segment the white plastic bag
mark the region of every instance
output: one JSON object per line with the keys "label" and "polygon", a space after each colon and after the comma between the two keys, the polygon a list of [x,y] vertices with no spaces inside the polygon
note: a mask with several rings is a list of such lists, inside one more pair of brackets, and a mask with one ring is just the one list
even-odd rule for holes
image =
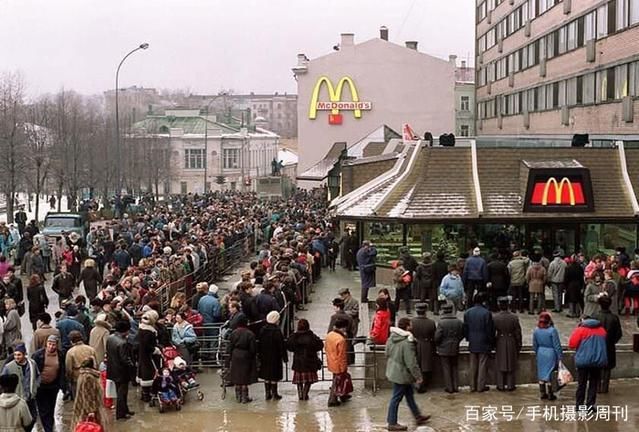
{"label": "white plastic bag", "polygon": [[562,361],[559,361],[558,368],[558,372],[557,377],[559,388],[563,387],[574,380],[574,379],[570,371],[565,365]]}

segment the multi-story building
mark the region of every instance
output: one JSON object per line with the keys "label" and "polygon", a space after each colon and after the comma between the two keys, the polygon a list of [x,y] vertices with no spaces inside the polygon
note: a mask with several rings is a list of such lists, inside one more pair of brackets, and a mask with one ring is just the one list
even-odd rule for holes
{"label": "multi-story building", "polygon": [[449,60],[455,67],[455,134],[462,137],[475,136],[475,130],[475,69],[468,66],[466,61],[462,60],[460,66],[457,66],[457,55],[450,55]]}
{"label": "multi-story building", "polygon": [[214,115],[207,116],[199,110],[174,109],[165,111],[163,115],[150,115],[145,119],[134,124],[128,139],[135,140],[143,146],[150,142],[168,142],[169,161],[162,164],[168,168],[161,179],[164,193],[176,194],[180,193],[203,192],[206,184],[206,190],[254,190],[256,183],[252,180],[272,175],[272,163],[278,156],[278,135],[264,129],[254,126],[247,128],[239,124],[229,124],[218,122]]}
{"label": "multi-story building", "polygon": [[297,95],[276,92],[272,94],[257,94],[253,93],[245,94],[213,95],[190,95],[187,102],[189,106],[203,108],[212,101],[210,112],[239,111],[250,111],[250,117],[253,122],[263,122],[266,128],[284,138],[297,138]]}
{"label": "multi-story building", "polygon": [[476,61],[477,135],[571,135],[579,133],[594,135],[625,135],[637,133],[635,98],[639,93],[639,0],[477,0],[476,27]]}

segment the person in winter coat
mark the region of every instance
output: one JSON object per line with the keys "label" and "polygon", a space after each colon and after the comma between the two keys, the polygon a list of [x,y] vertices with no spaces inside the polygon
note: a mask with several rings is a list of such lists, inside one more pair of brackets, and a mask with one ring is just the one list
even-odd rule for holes
{"label": "person in winter coat", "polygon": [[91,414],[96,423],[99,424],[104,432],[109,432],[111,429],[109,412],[108,414],[103,403],[103,391],[100,380],[100,372],[96,369],[92,359],[88,359],[82,364],[77,382],[77,390],[73,408],[73,415],[71,421],[71,430],[75,430],[76,426],[83,421]]}
{"label": "person in winter coat", "polygon": [[29,284],[27,288],[27,296],[29,303],[29,319],[32,325],[34,331],[36,330],[38,317],[45,312],[49,304],[49,300],[44,286],[38,274],[31,276]]}
{"label": "person in winter coat", "polygon": [[616,367],[616,345],[622,337],[622,328],[620,322],[619,317],[611,311],[612,300],[607,296],[602,296],[598,299],[601,310],[593,317],[601,323],[606,332],[607,366],[602,370],[598,393],[608,393],[611,370]]}
{"label": "person in winter coat", "polygon": [[59,304],[61,304],[72,297],[75,286],[76,281],[72,274],[67,271],[68,268],[65,262],[60,265],[60,273],[55,276],[53,280],[52,287],[53,291],[58,294],[59,298]]}
{"label": "person in winter coat", "polygon": [[519,319],[516,315],[509,311],[508,297],[500,297],[498,301],[500,312],[494,315],[493,319],[495,330],[495,366],[497,377],[497,390],[502,391],[510,391],[515,390],[515,384],[516,380],[515,376],[518,360],[518,355],[522,347],[522,333]]}
{"label": "person in winter coat", "polygon": [[[423,256],[422,261],[417,267],[415,271],[415,278],[413,282],[414,291],[413,298],[419,299],[422,303],[426,302],[432,289],[433,281],[433,265],[431,261],[431,254],[426,252]],[[432,307],[434,308],[436,303],[436,299],[430,299]]]}
{"label": "person in winter coat", "polygon": [[89,338],[89,345],[95,350],[98,363],[101,363],[104,359],[106,351],[106,343],[111,331],[112,327],[107,320],[107,316],[103,313],[99,313],[94,322],[94,328],[91,330]]}
{"label": "person in winter coat", "polygon": [[60,335],[60,331],[56,328],[52,327],[50,324],[52,320],[51,316],[46,312],[38,315],[38,320],[39,326],[35,331],[33,335],[32,342],[32,348],[30,352],[34,352],[40,349],[45,347],[49,336],[53,335],[57,337],[59,342]]}
{"label": "person in winter coat", "polygon": [[4,375],[0,376],[0,429],[7,432],[23,432],[32,428],[35,422],[26,402],[16,394],[16,390],[19,384],[19,379],[17,375],[12,374],[10,375]]}
{"label": "person in winter coat", "polygon": [[357,337],[359,329],[359,303],[351,294],[349,288],[341,288],[338,293],[340,297],[344,303],[344,312],[351,317],[352,321],[352,328],[349,330],[353,338]]}
{"label": "person in winter coat", "polygon": [[401,260],[397,262],[397,266],[393,272],[393,283],[395,287],[395,309],[399,312],[400,302],[403,298],[406,310],[406,314],[411,314],[411,288],[413,276],[413,273],[407,270],[404,266]]}
{"label": "person in winter coat", "polygon": [[356,258],[356,262],[359,269],[361,284],[361,298],[360,303],[364,304],[368,303],[368,290],[372,287],[376,287],[376,263],[377,249],[368,241],[364,241],[361,248],[357,251]]}
{"label": "person in winter coat", "polygon": [[484,293],[478,293],[474,299],[474,306],[466,311],[464,315],[464,336],[469,343],[471,385],[470,383],[471,392],[477,391],[481,392],[489,390],[486,384],[487,372],[488,358],[494,344],[494,335],[495,333],[492,315],[484,305],[485,297]]}
{"label": "person in winter coat", "polygon": [[208,292],[206,296],[201,297],[198,303],[197,309],[204,319],[204,324],[212,324],[220,322],[222,317],[220,302],[217,295],[218,289],[217,285],[211,284],[208,288]]}
{"label": "person in winter coat", "polygon": [[372,342],[377,345],[385,345],[389,335],[391,324],[391,315],[388,309],[388,302],[384,299],[379,297],[376,301],[376,311],[374,316],[371,330],[369,335]]}
{"label": "person in winter coat", "polygon": [[439,289],[440,294],[444,296],[449,303],[453,305],[455,311],[462,310],[463,308],[464,286],[461,278],[459,275],[459,270],[457,266],[452,263],[449,267],[449,274],[442,279]]}
{"label": "person in winter coat", "polygon": [[40,384],[36,396],[36,401],[39,415],[43,428],[45,432],[54,432],[54,418],[57,396],[60,391],[65,391],[67,386],[64,356],[59,349],[59,337],[51,334],[47,339],[45,347],[34,352],[32,358],[41,374],[40,379]]}
{"label": "person in winter coat", "polygon": [[389,405],[387,419],[388,431],[406,431],[407,427],[398,423],[398,413],[399,405],[404,397],[418,426],[424,425],[430,417],[422,414],[415,401],[413,384],[421,385],[423,380],[422,373],[418,364],[414,337],[411,332],[411,320],[407,318],[401,318],[398,323],[398,327],[391,328],[391,335],[386,345],[385,353],[387,358],[386,371],[386,377],[393,385],[393,393]]}
{"label": "person in winter coat", "polygon": [[445,253],[441,251],[437,253],[435,262],[432,265],[432,284],[428,294],[428,298],[431,303],[431,307],[435,315],[439,315],[440,304],[439,299],[439,288],[441,285],[443,279],[448,273],[448,265],[445,260]]}
{"label": "person in winter coat", "polygon": [[566,298],[565,300],[568,305],[568,312],[567,317],[572,318],[577,318],[580,314],[580,305],[583,309],[584,301],[583,297],[584,281],[584,273],[583,268],[578,261],[571,258],[565,272]]}
{"label": "person in winter coat", "polygon": [[603,278],[603,274],[599,272],[595,272],[592,279],[588,283],[584,292],[584,308],[583,315],[586,316],[593,317],[599,312],[600,308],[598,300],[604,293]]}
{"label": "person in winter coat", "polygon": [[417,354],[418,364],[422,374],[422,381],[417,391],[418,393],[422,393],[426,392],[427,383],[430,381],[430,374],[434,368],[433,364],[434,360],[435,346],[434,340],[436,329],[436,323],[425,315],[429,305],[425,303],[418,303],[415,307],[417,315],[411,322],[412,333],[417,345]]}
{"label": "person in winter coat", "polygon": [[529,315],[534,315],[536,310],[539,313],[545,310],[545,286],[547,278],[547,272],[540,260],[534,263],[529,268],[526,274],[526,279],[528,283],[529,293]]}
{"label": "person in winter coat", "polygon": [[328,407],[339,406],[341,402],[347,402],[351,397],[352,387],[352,383],[348,386],[350,379],[348,372],[348,355],[347,332],[350,327],[349,321],[343,318],[338,318],[335,322],[332,330],[327,334],[325,342],[325,348],[328,370],[333,374],[333,378],[328,401]]}
{"label": "person in winter coat", "polygon": [[247,328],[248,322],[246,317],[238,319],[238,327],[230,334],[227,347],[228,351],[227,364],[227,368],[229,371],[229,380],[235,387],[236,401],[243,403],[249,403],[253,401],[249,396],[249,385],[257,382],[257,366],[256,361],[257,349],[256,338],[252,331]]}
{"label": "person in winter coat", "polygon": [[31,263],[29,275],[39,275],[44,281],[45,277],[44,276],[46,271],[44,261],[41,254],[39,247],[35,246],[32,249]]}
{"label": "person in winter coat", "polygon": [[521,251],[514,251],[512,260],[507,265],[510,277],[510,294],[513,299],[513,312],[518,312],[523,313],[525,308],[526,288],[526,276],[530,261],[528,257],[522,255]]}
{"label": "person in winter coat", "polygon": [[551,286],[553,295],[554,306],[553,313],[562,312],[562,303],[565,279],[565,273],[567,266],[566,262],[562,258],[561,251],[555,251],[553,255],[553,261],[549,264],[548,271],[548,280]]}
{"label": "person in winter coat", "polygon": [[159,363],[154,363],[154,356],[159,356],[161,353],[158,347],[157,332],[155,325],[159,317],[158,313],[154,310],[149,310],[142,315],[141,322],[137,333],[138,343],[138,355],[137,382],[140,384],[142,396],[141,398],[143,402],[151,402],[151,389],[156,372],[159,368]]}
{"label": "person in winter coat", "polygon": [[26,347],[23,342],[19,342],[14,346],[13,356],[13,360],[7,362],[2,370],[1,375],[8,375],[15,374],[18,378],[18,385],[15,392],[19,397],[25,401],[31,414],[32,420],[31,424],[23,429],[28,432],[31,431],[37,419],[37,409],[36,396],[40,382],[40,373],[36,364],[33,360],[27,357],[26,351]]}
{"label": "person in winter coat", "polygon": [[310,330],[309,322],[305,319],[299,319],[297,326],[297,331],[289,337],[286,344],[288,351],[293,352],[293,376],[292,383],[297,386],[299,400],[308,400],[308,395],[312,384],[318,381],[317,371],[322,368],[322,362],[317,354],[322,350],[324,345],[320,338]]}
{"label": "person in winter coat", "polygon": [[288,363],[288,355],[286,349],[284,337],[279,327],[280,314],[276,311],[272,311],[267,316],[267,324],[260,330],[257,348],[259,362],[259,378],[264,379],[265,393],[265,400],[280,400],[282,397],[278,393],[278,382],[283,379],[283,363]]}
{"label": "person in winter coat", "polygon": [[175,316],[175,322],[172,331],[172,341],[179,352],[181,357],[189,364],[191,361],[197,342],[197,337],[194,328],[187,320],[187,314],[184,312],[178,312]]}
{"label": "person in winter coat", "polygon": [[463,270],[462,277],[466,293],[466,304],[468,305],[472,304],[475,293],[484,292],[486,284],[488,280],[488,271],[486,262],[480,255],[481,251],[477,246],[473,250],[473,255],[466,260]]}
{"label": "person in winter coat", "polygon": [[84,263],[84,267],[81,272],[79,278],[83,285],[85,290],[86,295],[90,302],[92,300],[97,296],[98,291],[98,287],[102,282],[102,278],[99,272],[96,268],[95,260],[91,259],[87,259]]}
{"label": "person in winter coat", "polygon": [[22,339],[21,323],[21,319],[16,309],[16,303],[14,299],[5,297],[4,302],[6,313],[4,324],[3,342],[5,347],[10,347],[17,341]]}
{"label": "person in winter coat", "polygon": [[533,331],[533,349],[536,354],[537,374],[539,383],[541,399],[556,400],[556,397],[553,392],[552,379],[552,375],[563,355],[559,334],[553,324],[550,313],[542,312],[539,316],[537,328]]}
{"label": "person in winter coat", "polygon": [[448,393],[454,393],[459,391],[458,386],[458,364],[459,346],[461,341],[464,337],[463,323],[453,314],[453,304],[446,304],[442,306],[442,316],[437,326],[434,339],[438,356],[440,357],[445,383],[445,391]]}
{"label": "person in winter coat", "polygon": [[505,296],[508,294],[510,279],[507,264],[502,256],[493,256],[493,258],[487,265],[488,276],[487,291],[490,308],[491,311],[497,311],[497,298]]}
{"label": "person in winter coat", "polygon": [[66,354],[65,361],[65,369],[67,376],[67,380],[71,394],[75,394],[75,391],[80,369],[85,360],[92,358],[94,364],[97,363],[94,349],[84,343],[82,334],[78,331],[72,331],[69,336],[72,346]]}
{"label": "person in winter coat", "polygon": [[66,312],[59,318],[56,324],[57,329],[60,331],[61,343],[61,348],[64,354],[71,348],[72,344],[70,337],[71,332],[76,331],[80,332],[84,338],[85,327],[76,319],[78,312],[76,305],[71,305],[66,308]]}
{"label": "person in winter coat", "polygon": [[127,405],[129,382],[131,378],[131,372],[134,366],[130,353],[131,349],[127,341],[128,333],[130,330],[131,326],[129,321],[118,321],[115,326],[115,333],[108,337],[106,354],[108,359],[107,366],[107,379],[111,380],[115,383],[117,396],[116,413],[116,420],[120,419],[125,420],[130,418],[134,414]]}
{"label": "person in winter coat", "polygon": [[575,350],[575,365],[577,369],[577,378],[578,384],[576,392],[576,405],[577,409],[585,403],[589,410],[595,409],[596,397],[602,370],[608,366],[606,339],[606,331],[598,320],[586,316],[570,336],[568,343],[569,348]]}

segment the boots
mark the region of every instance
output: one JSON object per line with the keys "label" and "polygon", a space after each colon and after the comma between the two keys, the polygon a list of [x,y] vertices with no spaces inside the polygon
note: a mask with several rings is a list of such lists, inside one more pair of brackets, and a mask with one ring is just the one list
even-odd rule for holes
{"label": "boots", "polygon": [[269,382],[265,382],[264,384],[265,392],[265,400],[271,400],[273,396],[272,393],[271,389],[271,385]]}
{"label": "boots", "polygon": [[546,389],[546,385],[545,383],[541,383],[539,384],[540,394],[540,399],[544,400],[548,399],[548,395]]}
{"label": "boots", "polygon": [[303,389],[303,396],[304,400],[309,400],[309,392],[311,387],[311,383],[305,383]]}
{"label": "boots", "polygon": [[241,402],[244,404],[252,402],[252,400],[249,396],[249,391],[248,386],[243,386],[241,392]]}
{"label": "boots", "polygon": [[298,395],[298,399],[301,401],[304,400],[304,384],[298,383],[297,386]]}
{"label": "boots", "polygon": [[242,402],[241,393],[241,389],[239,386],[235,386],[235,394],[236,400],[239,404],[240,403]]}
{"label": "boots", "polygon": [[329,407],[333,407],[338,406],[341,404],[337,396],[334,392],[332,387],[331,387],[329,396],[328,405]]}
{"label": "boots", "polygon": [[272,395],[273,400],[281,400],[282,398],[282,396],[278,394],[278,390],[277,389],[278,385],[275,381],[275,383],[271,383],[271,387]]}
{"label": "boots", "polygon": [[553,401],[557,399],[557,398],[554,394],[552,386],[552,383],[548,383],[550,384],[547,384],[548,392],[548,399],[549,401]]}
{"label": "boots", "polygon": [[150,387],[142,387],[141,392],[141,401],[144,402],[150,402],[151,400],[151,391]]}

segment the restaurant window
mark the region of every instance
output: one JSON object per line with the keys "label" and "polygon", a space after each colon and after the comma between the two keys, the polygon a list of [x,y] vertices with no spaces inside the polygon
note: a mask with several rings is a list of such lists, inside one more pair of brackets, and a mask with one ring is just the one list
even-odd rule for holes
{"label": "restaurant window", "polygon": [[473,229],[470,225],[456,224],[417,224],[407,226],[407,243],[412,255],[419,261],[424,252],[430,252],[434,260],[438,252],[443,252],[448,262],[455,262],[457,258],[471,246],[477,244],[477,239]]}
{"label": "restaurant window", "polygon": [[616,247],[625,247],[630,256],[635,248],[636,242],[637,228],[635,224],[581,224],[581,229],[582,249],[588,258],[596,254],[603,253],[609,255],[614,255]]}
{"label": "restaurant window", "polygon": [[370,241],[377,248],[377,264],[390,264],[390,262],[397,259],[399,255],[399,250],[403,245],[403,225],[399,223],[383,222],[364,222],[364,239]]}

